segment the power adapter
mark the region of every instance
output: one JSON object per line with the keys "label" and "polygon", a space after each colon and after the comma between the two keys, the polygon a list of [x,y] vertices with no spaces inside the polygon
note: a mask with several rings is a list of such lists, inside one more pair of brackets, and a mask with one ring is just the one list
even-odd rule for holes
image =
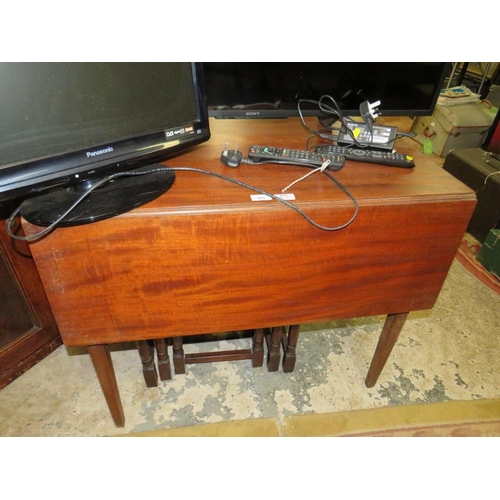
{"label": "power adapter", "polygon": [[387,151],[393,149],[398,129],[395,127],[375,124],[371,125],[359,122],[349,121],[346,124],[350,131],[350,133],[343,127],[338,136],[337,141],[339,146],[355,145],[359,147],[366,147],[370,149],[375,149]]}
{"label": "power adapter", "polygon": [[354,144],[361,147],[366,147],[370,149],[387,150],[392,151],[397,134],[397,127],[385,126],[373,124],[379,115],[378,107],[382,103],[378,101],[371,103],[367,100],[361,103],[359,107],[360,116],[362,117],[363,123],[356,122],[351,120],[346,122],[338,136],[337,141],[339,145],[345,146]]}

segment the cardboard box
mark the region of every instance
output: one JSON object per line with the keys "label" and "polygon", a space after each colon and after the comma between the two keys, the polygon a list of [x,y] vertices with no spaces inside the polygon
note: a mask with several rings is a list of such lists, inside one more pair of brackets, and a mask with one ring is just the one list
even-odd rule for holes
{"label": "cardboard box", "polygon": [[500,278],[500,229],[492,229],[487,236],[476,258],[483,266],[489,272],[499,278]]}
{"label": "cardboard box", "polygon": [[416,117],[410,131],[416,134],[415,140],[422,145],[426,139],[432,143],[432,153],[445,158],[452,149],[476,148],[482,145],[496,115],[497,109],[481,101],[447,106],[437,103],[432,116]]}

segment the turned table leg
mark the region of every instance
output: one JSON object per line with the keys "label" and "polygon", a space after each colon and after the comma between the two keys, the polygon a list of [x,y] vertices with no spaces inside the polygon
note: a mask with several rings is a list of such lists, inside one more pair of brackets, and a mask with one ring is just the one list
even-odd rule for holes
{"label": "turned table leg", "polygon": [[150,341],[146,340],[137,341],[137,346],[139,354],[142,364],[143,374],[145,381],[147,387],[157,387],[158,385],[157,374],[154,355],[154,348]]}
{"label": "turned table leg", "polygon": [[386,320],[377,345],[365,382],[366,387],[370,388],[374,386],[395,344],[403,326],[409,313],[401,313],[397,314],[391,314],[387,316]]}
{"label": "turned table leg", "polygon": [[115,374],[108,345],[94,345],[87,347],[89,353],[111,414],[114,422],[117,427],[123,427],[125,424],[125,420]]}
{"label": "turned table leg", "polygon": [[170,360],[169,358],[167,344],[165,339],[156,339],[155,342],[158,358],[158,368],[161,381],[169,380],[172,378],[171,371]]}
{"label": "turned table leg", "polygon": [[270,334],[266,335],[267,346],[268,348],[267,365],[268,371],[275,372],[273,371],[278,371],[279,367],[280,359],[280,347],[283,327],[273,327]]}
{"label": "turned table leg", "polygon": [[263,348],[264,340],[264,329],[255,329],[254,332],[252,354],[252,367],[262,367],[264,358],[264,346]]}
{"label": "turned table leg", "polygon": [[182,337],[175,337],[172,339],[173,349],[173,358],[174,370],[176,374],[185,374],[185,363],[183,345],[182,341]]}
{"label": "turned table leg", "polygon": [[284,354],[283,359],[283,364],[282,364],[284,372],[291,372],[294,370],[296,359],[296,348],[298,340],[299,335],[300,325],[291,325],[289,328],[287,333],[283,335]]}

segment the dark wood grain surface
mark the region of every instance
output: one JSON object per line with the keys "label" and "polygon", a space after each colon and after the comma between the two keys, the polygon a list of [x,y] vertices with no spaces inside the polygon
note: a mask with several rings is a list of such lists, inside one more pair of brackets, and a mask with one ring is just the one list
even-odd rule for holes
{"label": "dark wood grain surface", "polygon": [[[296,212],[276,201],[253,202],[250,191],[220,179],[191,172],[177,172],[177,180],[169,192],[145,206],[109,220],[73,228],[61,228],[30,246],[63,338],[66,345],[88,345],[304,323],[320,320],[405,312],[433,307],[475,205],[475,194],[420,151],[421,147],[409,138],[397,140],[397,150],[414,156],[417,168],[410,170],[350,162],[333,175],[349,189],[359,204],[359,213],[354,223],[339,231],[324,231],[312,226]],[[225,142],[246,152],[251,144],[305,148],[309,135],[297,119],[276,120],[211,120],[211,141],[165,164],[174,167],[193,167],[227,175],[274,194],[305,173],[304,168],[278,165],[226,167],[218,161]],[[351,200],[326,177],[316,173],[291,189],[298,207],[323,226],[338,226],[349,220],[355,210]],[[391,122],[408,131],[411,121],[399,117]],[[40,229],[25,222],[25,232],[32,234]],[[309,118],[309,126],[318,127],[315,118]]]}

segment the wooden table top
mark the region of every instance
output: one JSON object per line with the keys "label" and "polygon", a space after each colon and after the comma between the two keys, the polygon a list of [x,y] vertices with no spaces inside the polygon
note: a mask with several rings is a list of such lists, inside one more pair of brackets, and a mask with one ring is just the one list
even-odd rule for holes
{"label": "wooden table top", "polygon": [[[302,125],[299,118],[277,119],[216,119],[210,118],[211,139],[188,153],[166,161],[166,165],[173,167],[192,167],[207,170],[239,180],[274,194],[280,193],[283,188],[306,172],[299,167],[281,165],[241,166],[237,168],[226,167],[219,160],[226,141],[232,150],[237,145],[245,157],[250,146],[254,144],[301,149],[306,149],[306,143],[311,134]],[[335,178],[348,188],[360,204],[392,201],[407,198],[423,201],[445,197],[450,200],[455,197],[471,199],[475,198],[474,192],[439,167],[435,156],[423,154],[421,146],[410,138],[403,137],[396,141],[395,148],[398,152],[413,156],[416,166],[413,170],[349,161],[340,171],[334,172]],[[243,188],[222,180],[197,173],[177,172],[174,187],[164,195],[134,213],[159,210],[178,211],[220,210],[229,205],[244,205],[255,208],[262,208],[251,202],[249,192]],[[297,183],[292,190],[298,203],[333,201],[350,204],[344,193],[337,189],[332,189],[332,184],[321,175],[314,175],[305,182]],[[411,125],[411,119],[404,117],[394,117],[383,120],[386,124],[396,126],[402,131],[408,131]],[[308,117],[305,121],[311,129],[319,129],[320,125],[316,118]],[[326,142],[320,139],[312,139],[309,146]]]}

